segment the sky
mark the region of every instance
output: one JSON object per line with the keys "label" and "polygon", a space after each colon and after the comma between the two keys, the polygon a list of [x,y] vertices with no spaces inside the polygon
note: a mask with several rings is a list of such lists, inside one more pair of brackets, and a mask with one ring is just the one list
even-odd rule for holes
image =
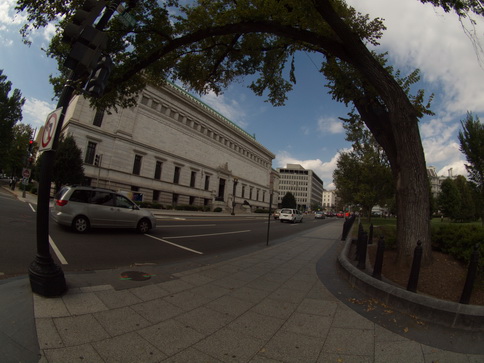
{"label": "sky", "polygon": [[[426,95],[435,94],[431,108],[436,115],[423,117],[420,122],[420,131],[427,165],[435,167],[438,175],[447,176],[451,168],[453,175],[467,175],[465,168],[465,155],[459,151],[458,133],[461,128],[460,121],[465,119],[468,111],[484,121],[484,18],[472,17],[477,22],[473,23],[467,19],[462,21],[454,14],[447,14],[429,4],[423,4],[416,0],[347,0],[357,11],[384,19],[384,23],[387,28],[380,41],[379,52],[388,52],[389,62],[406,75],[417,68],[421,70],[422,81],[416,86],[425,90]],[[332,177],[340,151],[347,151],[351,146],[345,139],[345,131],[339,117],[345,117],[349,109],[330,98],[325,87],[326,81],[318,71],[322,58],[314,54],[300,53],[296,59],[296,83],[284,106],[274,107],[262,97],[255,96],[248,87],[249,79],[243,79],[229,86],[222,95],[209,94],[198,98],[256,137],[257,141],[277,156],[272,164],[274,168],[284,167],[288,164],[299,164],[308,169],[312,169],[323,180],[325,189],[331,190],[335,188]],[[54,32],[53,25],[32,34],[30,47],[22,43],[19,31],[26,19],[14,11],[15,1],[0,0],[0,68],[14,88],[19,89],[26,100],[23,110],[23,123],[29,124],[38,129],[44,124],[47,114],[57,108],[48,76],[57,72],[56,61],[45,56],[42,50],[46,48]]]}

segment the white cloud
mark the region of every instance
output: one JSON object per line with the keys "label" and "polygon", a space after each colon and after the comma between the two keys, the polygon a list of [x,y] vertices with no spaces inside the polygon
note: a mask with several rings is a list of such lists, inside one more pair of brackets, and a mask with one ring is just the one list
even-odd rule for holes
{"label": "white cloud", "polygon": [[447,165],[446,165],[440,169],[437,173],[440,176],[449,176],[449,172],[450,173],[454,176],[461,175],[467,177],[468,174],[464,164],[464,161],[456,161]]}
{"label": "white cloud", "polygon": [[248,122],[245,121],[246,117],[246,114],[242,107],[237,100],[233,99],[227,99],[223,94],[218,96],[213,92],[209,92],[209,93],[200,97],[202,101],[224,116],[244,129],[248,127]]}
{"label": "white cloud", "polygon": [[338,134],[344,133],[345,131],[343,127],[343,123],[342,121],[335,117],[322,117],[317,120],[318,130],[319,131],[323,133]]}
{"label": "white cloud", "polygon": [[48,114],[54,110],[55,110],[55,105],[44,101],[33,98],[27,98],[22,110],[23,116],[22,123],[28,123],[35,127],[39,127],[44,125]]}
{"label": "white cloud", "polygon": [[[482,45],[482,35],[484,31],[484,21],[481,17],[475,16],[476,25],[471,24],[468,19],[463,19],[462,24],[454,13],[446,13],[430,4],[423,4],[418,1],[384,0],[368,0],[364,2],[353,0],[348,1],[358,10],[364,13],[368,13],[373,17],[382,17],[387,28],[381,40],[382,48],[388,50],[390,59],[395,62],[397,67],[406,70],[421,69],[424,80],[433,84],[442,95],[442,108],[439,112],[463,113],[469,110],[476,112],[484,111],[484,56]],[[475,32],[474,40],[468,36],[468,32]]]}
{"label": "white cloud", "polygon": [[21,14],[17,14],[15,10],[16,2],[15,0],[0,0],[0,24],[4,24],[8,26],[12,25],[16,25],[23,24],[26,20],[26,16]]}

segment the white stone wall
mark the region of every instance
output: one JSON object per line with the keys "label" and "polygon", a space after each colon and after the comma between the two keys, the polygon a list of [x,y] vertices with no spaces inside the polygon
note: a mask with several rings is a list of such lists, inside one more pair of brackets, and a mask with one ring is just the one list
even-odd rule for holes
{"label": "white stone wall", "polygon": [[[205,198],[212,204],[219,191],[220,178],[225,179],[225,192],[223,196],[223,204],[226,209],[231,209],[234,177],[238,180],[235,200],[238,205],[247,200],[253,208],[268,208],[270,189],[270,177],[274,155],[243,130],[203,104],[174,86],[169,85],[161,89],[149,87],[140,96],[140,101],[137,107],[129,109],[119,109],[117,113],[104,114],[101,126],[92,125],[96,113],[81,96],[73,99],[64,124],[63,132],[72,134],[85,157],[89,142],[96,143],[96,154],[102,154],[101,168],[85,164],[85,175],[92,179],[91,185],[108,186],[117,189],[129,191],[136,186],[144,196],[144,201],[151,201],[154,191],[159,191],[161,203],[168,204],[174,193],[179,195],[178,204],[189,204],[190,196],[196,198],[196,204],[200,205]],[[141,155],[141,166],[139,175],[133,175],[135,155]],[[162,162],[161,178],[157,181],[154,177],[157,160]],[[174,183],[175,167],[180,167],[179,183]],[[210,175],[210,187],[205,191],[205,175]],[[194,187],[190,186],[193,171],[196,175]],[[242,197],[242,186],[245,186],[246,194]],[[249,189],[253,189],[252,200],[249,195]],[[257,190],[260,196],[256,201]]]}

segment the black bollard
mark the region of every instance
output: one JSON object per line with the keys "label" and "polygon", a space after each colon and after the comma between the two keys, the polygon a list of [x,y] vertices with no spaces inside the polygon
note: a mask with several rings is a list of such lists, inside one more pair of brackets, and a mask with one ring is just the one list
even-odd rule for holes
{"label": "black bollard", "polygon": [[414,255],[409,278],[407,286],[407,290],[412,292],[416,292],[418,283],[420,269],[423,249],[422,248],[422,242],[418,240],[417,245],[417,246],[414,251]]}
{"label": "black bollard", "polygon": [[479,244],[474,245],[474,250],[469,263],[468,271],[463,291],[460,300],[460,304],[469,304],[477,271],[478,264],[479,260]]}
{"label": "black bollard", "polygon": [[370,224],[369,231],[368,244],[372,244],[373,242],[374,227],[373,224]]}
{"label": "black bollard", "polygon": [[381,280],[381,276],[383,261],[385,246],[385,244],[383,236],[381,236],[378,242],[377,250],[376,255],[374,266],[374,268],[372,276],[377,279]]}
{"label": "black bollard", "polygon": [[349,220],[345,220],[343,227],[343,229],[341,241],[345,241],[349,232],[350,226],[350,222]]}
{"label": "black bollard", "polygon": [[361,242],[360,245],[358,257],[358,262],[357,267],[360,269],[365,269],[366,267],[366,258],[368,239],[368,235],[366,232],[362,232]]}

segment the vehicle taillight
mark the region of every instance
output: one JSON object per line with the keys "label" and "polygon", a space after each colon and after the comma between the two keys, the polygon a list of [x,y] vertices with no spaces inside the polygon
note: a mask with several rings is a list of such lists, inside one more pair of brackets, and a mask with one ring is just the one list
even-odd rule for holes
{"label": "vehicle taillight", "polygon": [[57,200],[55,201],[56,205],[61,206],[65,206],[68,202],[67,200]]}

